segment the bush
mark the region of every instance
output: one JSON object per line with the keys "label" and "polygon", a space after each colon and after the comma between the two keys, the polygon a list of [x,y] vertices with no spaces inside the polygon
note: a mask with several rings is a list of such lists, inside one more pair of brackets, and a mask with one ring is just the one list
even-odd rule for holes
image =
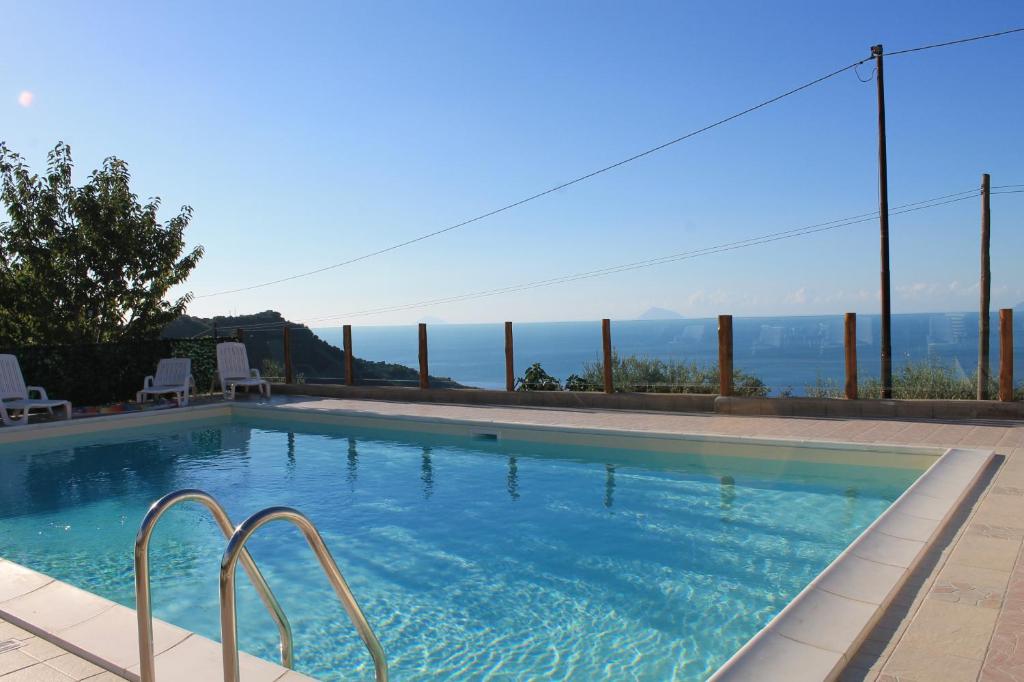
{"label": "bush", "polygon": [[[893,399],[927,399],[974,400],[977,392],[977,372],[968,375],[933,360],[927,360],[916,362],[908,362],[893,374]],[[841,398],[845,393],[834,379],[823,379],[819,377],[813,386],[806,387],[807,396],[815,398]],[[881,397],[881,379],[873,377],[859,381],[858,394],[860,398],[872,399]],[[990,376],[988,391],[990,397],[995,398],[998,394],[998,381]],[[1015,399],[1019,400],[1024,398],[1024,387],[1018,387],[1015,392]]]}
{"label": "bush", "polygon": [[[616,391],[666,393],[684,393],[717,394],[719,390],[719,369],[717,365],[700,366],[695,362],[668,361],[642,356],[621,356],[616,352],[612,353],[612,372],[613,386]],[[603,363],[595,361],[584,363],[582,376],[572,375],[566,383],[569,390],[603,390]],[[760,397],[767,396],[769,389],[758,377],[736,369],[734,373],[734,395]]]}
{"label": "bush", "polygon": [[534,363],[525,372],[524,377],[516,379],[516,391],[558,391],[562,390],[562,385],[556,378],[548,374],[542,367],[540,363]]}

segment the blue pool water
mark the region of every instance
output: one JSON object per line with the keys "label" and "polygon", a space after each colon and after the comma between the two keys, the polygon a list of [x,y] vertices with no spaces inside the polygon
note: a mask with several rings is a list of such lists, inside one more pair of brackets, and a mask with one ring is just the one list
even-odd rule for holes
{"label": "blue pool water", "polygon": [[[151,430],[3,448],[0,458],[0,555],[133,607],[133,536],[148,505],[169,490],[200,487],[220,499],[235,522],[265,506],[284,504],[301,509],[316,522],[387,651],[394,680],[466,679],[699,680],[708,675],[769,620],[921,473],[915,469],[886,469],[533,444],[255,421],[224,421],[160,431]],[[253,554],[291,619],[296,635],[296,668],[324,679],[373,679],[370,660],[297,531],[282,523],[265,527],[250,543]],[[224,541],[201,507],[185,505],[170,511],[156,531],[152,544],[154,601],[157,616],[218,640],[217,572]],[[240,570],[240,633],[244,650],[274,660],[277,632]]]}

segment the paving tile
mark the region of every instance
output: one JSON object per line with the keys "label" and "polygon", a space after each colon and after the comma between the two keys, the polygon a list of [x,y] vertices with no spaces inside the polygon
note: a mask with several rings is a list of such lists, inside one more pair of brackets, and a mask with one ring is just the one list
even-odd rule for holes
{"label": "paving tile", "polygon": [[961,537],[949,559],[949,563],[954,564],[1006,571],[1010,571],[1014,565],[1021,545],[1020,541],[995,537],[989,537],[970,530]]}
{"label": "paving tile", "polygon": [[720,678],[729,682],[818,682],[830,678],[839,671],[843,660],[840,654],[819,649],[773,633],[769,632],[750,645],[748,655]]}
{"label": "paving tile", "polygon": [[921,648],[901,642],[884,666],[878,681],[899,682],[975,682],[981,669],[981,661]]}
{"label": "paving tile", "polygon": [[[136,611],[120,605],[116,605],[93,618],[58,632],[56,636],[74,647],[91,653],[121,669],[126,670],[139,664],[139,655]],[[190,633],[186,630],[168,624],[161,621],[154,621],[154,652],[158,654],[183,641]]]}
{"label": "paving tile", "polygon": [[982,661],[993,633],[998,613],[995,609],[981,608],[960,603],[951,603],[928,599],[922,606],[901,640],[901,645],[929,651]]}
{"label": "paving tile", "polygon": [[20,650],[39,661],[45,661],[56,657],[66,653],[63,649],[49,641],[38,637],[32,637],[23,641],[23,645]]}
{"label": "paving tile", "polygon": [[0,603],[4,602],[29,593],[53,581],[53,579],[14,563],[0,559]]}
{"label": "paving tile", "polygon": [[24,668],[15,672],[0,677],[3,682],[71,682],[73,678],[64,675],[43,663],[38,663],[31,667]]}
{"label": "paving tile", "polygon": [[0,675],[4,675],[20,669],[35,665],[40,662],[19,650],[14,650],[0,654]]}
{"label": "paving tile", "polygon": [[845,598],[816,588],[805,594],[799,602],[787,610],[785,619],[772,627],[775,632],[791,639],[845,655],[860,636],[865,627],[870,623],[877,609],[876,605]]}
{"label": "paving tile", "polygon": [[1,609],[5,612],[25,622],[31,622],[35,626],[50,632],[58,631],[89,619],[112,607],[111,603],[90,593],[60,582],[51,582],[43,587],[21,596],[3,603]]}
{"label": "paving tile", "polygon": [[104,672],[104,669],[71,653],[66,653],[61,656],[57,657],[46,662],[47,665],[70,678],[74,680],[84,680]]}
{"label": "paving tile", "polygon": [[848,555],[843,563],[830,570],[818,583],[819,588],[838,595],[873,604],[883,604],[906,572],[904,568],[869,561],[853,555]]}

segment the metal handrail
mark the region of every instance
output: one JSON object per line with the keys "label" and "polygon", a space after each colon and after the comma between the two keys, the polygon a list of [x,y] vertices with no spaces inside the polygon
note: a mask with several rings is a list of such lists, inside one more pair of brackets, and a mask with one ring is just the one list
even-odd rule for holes
{"label": "metal handrail", "polygon": [[239,666],[235,593],[236,568],[239,558],[244,556],[246,542],[260,527],[274,520],[289,520],[299,528],[327,576],[339,599],[373,659],[376,682],[388,682],[388,668],[384,651],[317,529],[306,516],[294,509],[286,507],[270,507],[254,514],[240,524],[230,538],[222,559],[220,574],[221,630],[224,675],[224,682],[239,682]]}
{"label": "metal handrail", "polygon": [[[201,503],[209,510],[225,538],[230,538],[235,529],[222,506],[209,494],[197,489],[185,489],[168,494],[153,503],[144,518],[136,537],[134,555],[136,600],[140,662],[140,675],[142,682],[155,682],[155,665],[149,571],[149,542],[157,522],[166,511],[180,502],[193,501]],[[281,662],[287,668],[293,668],[293,641],[291,627],[281,607],[252,558],[247,551],[243,551],[240,558],[247,573],[262,601],[267,607],[279,630]]]}

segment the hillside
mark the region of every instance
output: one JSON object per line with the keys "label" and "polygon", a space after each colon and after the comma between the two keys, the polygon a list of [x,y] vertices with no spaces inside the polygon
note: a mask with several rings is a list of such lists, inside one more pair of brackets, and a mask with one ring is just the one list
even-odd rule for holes
{"label": "hillside", "polygon": [[[206,318],[182,316],[166,327],[161,335],[166,338],[190,338],[213,335],[215,327],[218,336],[233,336],[238,328],[243,329],[243,337],[251,364],[267,374],[281,373],[283,365],[283,324],[290,327],[290,340],[294,373],[308,383],[340,383],[344,373],[344,351],[320,338],[306,326],[289,322],[278,311],[265,311],[257,314]],[[396,384],[401,385],[418,385],[419,370],[403,365],[362,359],[355,356],[353,360],[356,383],[366,385]],[[431,387],[458,388],[462,386],[448,378],[430,376]]]}

